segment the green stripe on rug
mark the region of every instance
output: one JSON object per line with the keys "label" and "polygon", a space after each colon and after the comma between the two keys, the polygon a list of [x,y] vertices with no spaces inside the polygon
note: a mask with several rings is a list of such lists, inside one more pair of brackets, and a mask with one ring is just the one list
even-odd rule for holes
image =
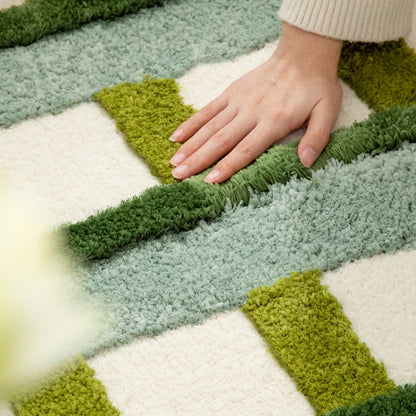
{"label": "green stripe on rug", "polygon": [[126,140],[135,152],[145,159],[149,166],[152,174],[158,177],[163,184],[177,182],[172,175],[172,167],[169,161],[181,145],[167,140],[179,124],[193,115],[196,111],[189,105],[184,105],[179,92],[179,86],[174,79],[151,79],[147,77],[142,83],[128,84],[120,84],[110,89],[106,88],[93,97],[106,109],[115,120],[120,131],[125,132]]}
{"label": "green stripe on rug", "polygon": [[[106,315],[114,324],[112,330],[106,332],[107,340],[101,339],[95,350],[126,342],[138,335],[154,335],[181,325],[201,322],[215,312],[239,307],[245,303],[250,290],[259,286],[272,284],[281,276],[288,276],[291,271],[308,269],[333,270],[344,262],[385,252],[391,252],[404,247],[413,247],[416,234],[416,208],[414,191],[416,180],[416,144],[406,143],[398,150],[381,154],[376,157],[363,156],[349,164],[330,160],[325,168],[315,172],[311,180],[293,178],[286,184],[271,184],[269,192],[252,194],[248,206],[228,207],[219,218],[208,223],[202,220],[193,230],[181,233],[170,232],[117,252],[109,259],[90,262],[83,279],[78,280],[86,294],[107,307]],[[166,193],[158,206],[171,203]],[[163,185],[168,190],[174,185]],[[190,189],[183,187],[183,193]],[[177,217],[183,214],[176,211]]]}
{"label": "green stripe on rug", "polygon": [[63,375],[49,386],[43,388],[38,392],[32,394],[15,404],[15,413],[19,416],[28,416],[43,415],[58,416],[118,416],[120,413],[112,404],[109,400],[104,386],[101,381],[94,377],[94,370],[90,368],[84,360],[80,359],[77,362],[65,370]]}
{"label": "green stripe on rug", "polygon": [[[311,178],[311,172],[301,164],[297,155],[297,142],[272,147],[252,164],[237,173],[223,185],[208,185],[203,180],[203,175],[199,175],[179,183],[148,189],[141,195],[123,203],[118,208],[111,208],[90,217],[85,221],[64,226],[62,230],[66,233],[71,249],[79,255],[88,259],[109,257],[120,248],[131,245],[151,236],[157,236],[167,230],[179,231],[192,229],[200,220],[208,220],[216,218],[223,211],[228,199],[233,205],[248,204],[252,190],[264,192],[274,183],[285,183],[294,175],[305,178]],[[370,115],[369,119],[346,128],[342,128],[332,134],[330,142],[313,167],[317,169],[323,168],[329,159],[333,158],[349,163],[363,153],[377,154],[386,150],[398,149],[404,141],[416,142],[416,106],[409,108],[396,108]],[[136,132],[135,116],[131,109],[131,103],[126,99],[127,106],[120,109],[119,126],[128,137]],[[170,80],[160,80],[152,84],[163,88],[171,84]],[[163,130],[164,118],[157,118],[154,128]],[[180,113],[184,111],[179,99],[175,103],[176,107],[171,111]],[[140,88],[136,86],[125,86],[122,91],[129,96],[130,90]],[[111,104],[112,90],[106,90],[106,97]],[[153,141],[153,136],[142,136],[144,142]],[[158,163],[162,164],[163,154]]]}
{"label": "green stripe on rug", "polygon": [[408,47],[405,41],[402,39],[398,41],[379,44],[371,43],[344,43],[337,74],[355,91],[359,98],[368,104],[370,108],[379,111],[397,105],[409,106],[416,104],[416,55],[413,49]]}
{"label": "green stripe on rug", "polygon": [[27,0],[20,6],[0,11],[0,48],[4,48],[22,45],[27,45],[34,42],[44,36],[59,31],[65,31],[74,29],[85,23],[100,19],[109,19],[139,10],[140,8],[163,4],[165,0],[90,0],[86,1],[78,0]]}
{"label": "green stripe on rug", "polygon": [[281,278],[273,286],[256,288],[250,292],[248,301],[241,309],[253,323],[270,347],[272,353],[296,380],[299,390],[304,393],[320,415],[338,407],[364,401],[378,394],[389,393],[395,389],[394,382],[388,379],[383,365],[376,362],[366,345],[360,342],[358,337],[352,329],[350,322],[343,312],[342,307],[335,297],[331,295],[327,287],[321,285],[319,279],[321,272],[316,270],[303,273],[293,272],[290,278]]}
{"label": "green stripe on rug", "polygon": [[358,403],[352,406],[344,406],[326,414],[326,416],[405,416],[416,415],[416,385],[411,385],[399,386],[396,391],[387,394],[375,396],[363,403]]}
{"label": "green stripe on rug", "polygon": [[0,126],[7,126],[18,121],[50,112],[56,113],[76,103],[91,101],[92,95],[105,87],[128,81],[138,81],[148,74],[158,77],[177,77],[197,64],[222,61],[263,46],[267,42],[277,39],[281,32],[281,23],[277,17],[280,1],[244,0],[233,2],[226,0],[171,0],[162,7],[142,8],[135,14],[121,17],[113,21],[99,21],[85,25],[79,30],[53,34],[26,47],[0,49],[0,83],[2,90],[0,97]]}

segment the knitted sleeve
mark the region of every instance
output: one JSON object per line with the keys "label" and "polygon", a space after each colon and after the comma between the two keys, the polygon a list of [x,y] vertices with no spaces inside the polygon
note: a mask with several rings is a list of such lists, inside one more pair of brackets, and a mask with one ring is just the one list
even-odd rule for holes
{"label": "knitted sleeve", "polygon": [[353,41],[378,42],[389,40],[395,40],[408,34],[411,30],[414,4],[416,0],[284,0],[279,13],[280,19],[288,23],[307,31],[316,33],[337,39]]}

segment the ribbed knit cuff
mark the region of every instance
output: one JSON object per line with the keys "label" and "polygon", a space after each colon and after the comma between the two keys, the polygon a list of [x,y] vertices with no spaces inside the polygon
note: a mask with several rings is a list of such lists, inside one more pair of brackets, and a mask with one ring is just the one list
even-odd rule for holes
{"label": "ribbed knit cuff", "polygon": [[284,0],[279,13],[279,19],[304,30],[340,40],[375,42],[380,42],[390,40],[395,40],[406,35],[411,31],[412,23],[414,0]]}

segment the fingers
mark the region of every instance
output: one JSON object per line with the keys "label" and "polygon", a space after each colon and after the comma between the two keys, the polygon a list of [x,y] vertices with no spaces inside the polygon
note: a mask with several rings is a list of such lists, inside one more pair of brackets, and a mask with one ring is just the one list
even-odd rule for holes
{"label": "fingers", "polygon": [[298,147],[298,154],[303,165],[308,168],[314,163],[325,147],[327,145],[332,128],[336,121],[339,110],[339,106],[329,101],[323,100],[317,104],[312,112],[305,135],[303,137]]}
{"label": "fingers", "polygon": [[[211,137],[218,139],[220,138],[214,135],[233,121],[237,113],[237,110],[232,110],[229,106],[216,116],[205,124],[199,131],[184,144],[180,148],[171,159],[170,162],[173,166],[177,166],[203,146]],[[226,138],[226,132],[221,132],[220,136]]]}
{"label": "fingers", "polygon": [[206,140],[205,144],[187,158],[176,168],[172,172],[173,176],[178,179],[184,179],[207,168],[223,156],[229,152],[251,131],[254,126],[254,121],[248,121],[248,117],[239,115],[210,138]]}
{"label": "fingers", "polygon": [[226,157],[222,159],[206,177],[204,182],[213,183],[220,183],[231,177],[233,174],[246,166],[259,156],[273,144],[281,139],[284,134],[277,134],[277,132],[264,126],[259,124],[248,134],[246,138],[239,143]]}
{"label": "fingers", "polygon": [[188,119],[177,128],[170,138],[171,141],[182,143],[192,136],[203,126],[209,121],[219,114],[227,105],[227,99],[222,95],[210,102],[210,103]]}

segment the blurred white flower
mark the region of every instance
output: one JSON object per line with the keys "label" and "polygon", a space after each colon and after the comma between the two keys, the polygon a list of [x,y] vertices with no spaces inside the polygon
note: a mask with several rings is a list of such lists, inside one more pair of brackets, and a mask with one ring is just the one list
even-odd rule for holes
{"label": "blurred white flower", "polygon": [[100,326],[98,316],[82,299],[74,284],[74,273],[58,248],[57,242],[53,240],[51,232],[44,223],[39,212],[22,195],[0,183],[0,394],[5,394],[18,387],[20,388],[44,375],[61,362],[78,354],[91,343],[100,332]]}

